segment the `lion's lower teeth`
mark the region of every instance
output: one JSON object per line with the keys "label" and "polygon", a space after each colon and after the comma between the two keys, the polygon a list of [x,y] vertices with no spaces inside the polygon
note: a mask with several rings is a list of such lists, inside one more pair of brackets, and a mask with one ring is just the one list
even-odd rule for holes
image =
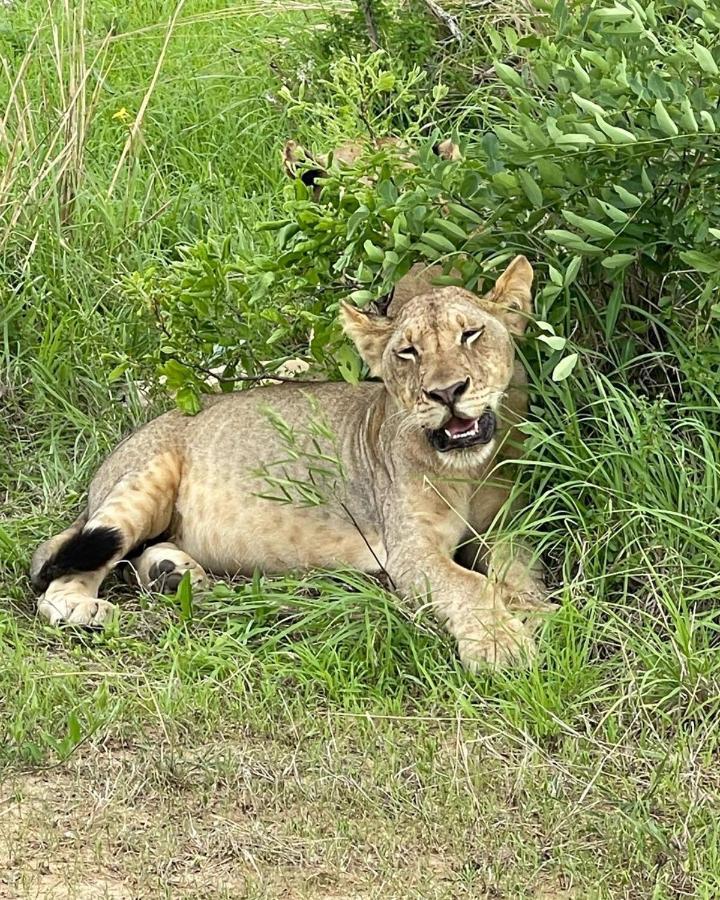
{"label": "lion's lower teeth", "polygon": [[479,423],[476,419],[469,428],[464,431],[458,433],[454,433],[446,430],[446,433],[450,439],[458,439],[473,435],[477,433],[479,428]]}

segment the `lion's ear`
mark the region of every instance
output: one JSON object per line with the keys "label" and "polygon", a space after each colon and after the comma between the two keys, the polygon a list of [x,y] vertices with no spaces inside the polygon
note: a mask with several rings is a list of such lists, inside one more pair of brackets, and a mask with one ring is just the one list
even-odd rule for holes
{"label": "lion's ear", "polygon": [[372,375],[381,376],[381,367],[382,357],[389,338],[392,332],[392,325],[391,320],[384,316],[364,312],[347,303],[343,302],[340,309],[341,323],[344,331],[354,343],[360,355],[368,366]]}
{"label": "lion's ear", "polygon": [[500,276],[492,290],[485,298],[497,307],[496,314],[506,325],[510,332],[520,335],[524,332],[533,310],[532,296],[533,270],[525,256],[517,256]]}

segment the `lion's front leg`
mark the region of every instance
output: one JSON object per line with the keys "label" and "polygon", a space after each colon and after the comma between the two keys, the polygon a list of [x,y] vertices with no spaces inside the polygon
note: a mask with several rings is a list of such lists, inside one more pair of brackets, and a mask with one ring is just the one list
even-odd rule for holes
{"label": "lion's front leg", "polygon": [[475,671],[485,664],[501,667],[532,658],[534,648],[532,637],[523,622],[508,609],[501,594],[486,576],[460,567],[441,547],[437,536],[430,531],[406,529],[404,533],[399,532],[389,538],[387,569],[399,593],[429,602],[438,618],[457,641],[460,658],[468,670]]}

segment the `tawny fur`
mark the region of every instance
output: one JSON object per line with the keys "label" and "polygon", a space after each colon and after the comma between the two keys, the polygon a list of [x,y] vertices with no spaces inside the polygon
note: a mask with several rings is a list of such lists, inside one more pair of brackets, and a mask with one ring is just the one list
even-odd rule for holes
{"label": "tawny fur", "polygon": [[[122,550],[97,572],[65,575],[49,584],[39,602],[39,612],[50,620],[102,625],[113,610],[96,596],[103,578],[134,546],[163,533],[169,542],[158,549],[150,548],[135,563],[142,584],[153,586],[152,572],[190,569],[197,584],[206,570],[223,575],[349,567],[371,573],[385,570],[399,593],[427,601],[458,642],[461,659],[471,669],[484,662],[504,664],[533,652],[532,636],[512,607],[541,604],[543,585],[532,564],[510,556],[507,547],[486,546],[481,538],[462,552],[483,571],[473,571],[453,561],[456,550],[473,531],[482,537],[508,496],[510,486],[493,471],[498,459],[516,452],[514,426],[525,415],[525,373],[515,359],[513,336],[521,333],[531,309],[532,268],[519,256],[484,299],[456,287],[432,288],[428,272],[414,271],[400,284],[386,316],[367,314],[347,305],[342,309],[343,326],[372,371],[383,380],[353,386],[343,383],[281,384],[206,398],[202,411],[192,418],[174,410],[154,420],[121,443],[100,468],[90,486],[87,509],[69,530],[40,546],[32,562],[34,578],[63,542],[83,528],[113,527],[122,533]],[[492,442],[439,454],[428,441],[427,430],[442,426],[448,410],[427,393],[467,379],[468,387],[454,408],[462,418],[478,418],[488,406],[497,412],[499,425]],[[268,499],[276,490],[267,475],[309,485],[326,501],[317,507]],[[459,337],[468,327],[485,329],[471,347],[462,345]],[[396,352],[410,343],[418,350],[418,360],[401,359]],[[288,455],[287,428],[293,432],[295,445],[311,454]],[[317,441],[326,458],[324,475],[318,474]]]}

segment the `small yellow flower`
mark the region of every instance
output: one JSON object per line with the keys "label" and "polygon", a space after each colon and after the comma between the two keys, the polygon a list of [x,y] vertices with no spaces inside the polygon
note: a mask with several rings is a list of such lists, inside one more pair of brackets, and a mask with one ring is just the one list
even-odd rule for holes
{"label": "small yellow flower", "polygon": [[126,122],[130,118],[130,114],[124,106],[119,109],[112,116],[112,120],[118,120],[122,122]]}

